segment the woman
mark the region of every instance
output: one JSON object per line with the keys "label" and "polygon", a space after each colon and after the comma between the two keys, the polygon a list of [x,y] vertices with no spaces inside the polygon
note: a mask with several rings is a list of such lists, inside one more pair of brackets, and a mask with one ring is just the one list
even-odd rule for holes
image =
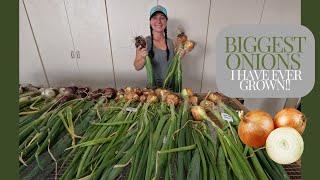
{"label": "woman", "polygon": [[151,58],[154,76],[155,84],[158,87],[162,87],[163,82],[169,63],[174,56],[175,52],[174,53],[175,46],[173,40],[167,37],[167,22],[168,18],[166,9],[159,5],[152,8],[150,12],[150,30],[151,36],[146,37],[147,47],[143,49],[140,45],[136,50],[136,56],[134,62],[135,69],[138,71],[142,69],[145,65],[145,61],[147,54]]}

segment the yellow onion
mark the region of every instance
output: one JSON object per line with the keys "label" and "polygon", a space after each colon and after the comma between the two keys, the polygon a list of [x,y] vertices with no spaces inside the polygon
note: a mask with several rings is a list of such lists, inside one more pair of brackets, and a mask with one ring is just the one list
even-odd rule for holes
{"label": "yellow onion", "polygon": [[139,97],[136,93],[132,92],[127,92],[129,93],[125,93],[124,96],[127,101],[135,101],[139,100]]}
{"label": "yellow onion", "polygon": [[266,140],[268,136],[274,129],[274,124],[271,115],[263,111],[259,110],[255,110],[248,112],[241,120],[238,127],[238,133],[240,138],[243,143],[251,147],[258,148],[264,146],[266,142]]}
{"label": "yellow onion", "polygon": [[190,97],[193,96],[193,92],[191,88],[184,88],[181,92],[181,96],[184,98]]}
{"label": "yellow onion", "polygon": [[181,33],[177,35],[177,43],[180,44],[184,44],[188,39],[188,37],[184,34],[186,33],[182,32]]}
{"label": "yellow onion", "polygon": [[166,97],[169,93],[170,92],[166,89],[159,88],[155,90],[155,93],[158,97],[159,99],[160,97],[161,101],[165,101],[166,99]]}
{"label": "yellow onion", "polygon": [[195,46],[195,42],[190,40],[187,40],[184,44],[184,49],[188,52],[192,51],[193,50]]}
{"label": "yellow onion", "polygon": [[226,97],[221,94],[217,92],[212,92],[214,93],[210,93],[207,97],[208,100],[214,102],[214,103],[218,103],[227,101]]}
{"label": "yellow onion", "polygon": [[200,106],[192,106],[190,111],[191,111],[193,117],[195,121],[202,121],[207,120],[209,119],[204,108]]}
{"label": "yellow onion", "polygon": [[157,96],[154,94],[149,94],[147,97],[147,103],[156,103],[158,100]]}
{"label": "yellow onion", "polygon": [[189,103],[194,106],[197,106],[198,104],[198,97],[196,96],[191,96],[189,99]]}
{"label": "yellow onion", "polygon": [[214,107],[214,103],[210,101],[206,100],[203,100],[200,102],[200,106],[204,108],[207,112],[210,111],[212,111],[210,110]]}
{"label": "yellow onion", "polygon": [[139,88],[133,88],[133,92],[140,96],[142,94],[142,90]]}
{"label": "yellow onion", "polygon": [[142,103],[146,102],[147,96],[146,95],[142,95],[139,97],[139,101]]}
{"label": "yellow onion", "polygon": [[284,127],[291,127],[295,129],[301,134],[304,132],[306,125],[307,120],[306,119],[303,113],[302,113],[296,109],[292,108],[285,108],[280,111],[275,115],[274,120],[275,128]]}
{"label": "yellow onion", "polygon": [[168,94],[166,97],[166,102],[167,104],[177,106],[179,103],[179,97],[177,95],[173,94]]}
{"label": "yellow onion", "polygon": [[134,89],[131,87],[125,87],[124,92],[127,93],[134,92]]}

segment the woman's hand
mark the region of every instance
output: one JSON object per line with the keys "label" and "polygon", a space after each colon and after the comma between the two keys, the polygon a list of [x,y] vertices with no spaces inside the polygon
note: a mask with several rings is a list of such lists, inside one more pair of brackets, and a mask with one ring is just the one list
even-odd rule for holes
{"label": "woman's hand", "polygon": [[136,55],[134,63],[135,69],[138,71],[142,69],[144,67],[145,61],[146,56],[148,55],[147,48],[142,48],[140,45],[136,50]]}
{"label": "woman's hand", "polygon": [[140,45],[136,50],[136,58],[141,59],[145,59],[148,53],[147,50],[147,48],[142,48]]}

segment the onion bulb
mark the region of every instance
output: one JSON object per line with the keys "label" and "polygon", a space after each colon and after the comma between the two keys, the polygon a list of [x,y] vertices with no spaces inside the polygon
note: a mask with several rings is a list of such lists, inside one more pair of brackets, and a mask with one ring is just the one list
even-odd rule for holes
{"label": "onion bulb", "polygon": [[46,99],[51,99],[55,97],[56,95],[55,91],[51,88],[47,88],[45,89],[41,92],[41,96]]}
{"label": "onion bulb", "polygon": [[145,48],[146,46],[146,41],[144,37],[142,36],[139,36],[135,37],[135,46],[137,49],[140,45],[142,47],[140,48]]}
{"label": "onion bulb", "polygon": [[184,49],[188,52],[192,51],[193,50],[195,46],[195,42],[193,41],[187,40],[184,45]]}
{"label": "onion bulb", "polygon": [[183,98],[187,98],[193,96],[193,92],[191,88],[185,88],[181,91],[181,95]]}
{"label": "onion bulb", "polygon": [[273,129],[274,131],[274,126],[272,118],[269,114],[263,111],[257,110],[253,110],[255,111],[251,111],[244,116],[241,120],[238,127],[238,133],[240,138],[243,143],[251,147],[258,148],[264,146],[267,138]]}
{"label": "onion bulb", "polygon": [[197,106],[198,104],[198,97],[196,96],[192,96],[190,97],[189,98],[189,104],[194,105],[192,106]]}
{"label": "onion bulb", "polygon": [[168,94],[166,97],[166,102],[167,104],[177,106],[179,103],[179,97],[177,95],[173,94]]}
{"label": "onion bulb", "polygon": [[271,132],[266,141],[266,150],[268,155],[271,159],[277,163],[282,164],[290,164],[298,160],[301,156],[303,152],[304,148],[304,143],[302,138],[298,131],[296,129],[289,127],[280,127],[282,128],[278,128]]}
{"label": "onion bulb", "polygon": [[275,128],[282,127],[291,127],[295,129],[301,134],[304,132],[306,125],[306,121],[307,121],[303,113],[302,113],[296,109],[292,108],[285,108],[277,113],[275,116],[274,120]]}
{"label": "onion bulb", "polygon": [[195,121],[202,121],[207,120],[209,119],[204,108],[200,106],[192,106],[190,111],[191,111],[193,117]]}
{"label": "onion bulb", "polygon": [[156,103],[158,101],[158,97],[154,94],[149,94],[147,97],[147,101],[146,99],[147,103]]}

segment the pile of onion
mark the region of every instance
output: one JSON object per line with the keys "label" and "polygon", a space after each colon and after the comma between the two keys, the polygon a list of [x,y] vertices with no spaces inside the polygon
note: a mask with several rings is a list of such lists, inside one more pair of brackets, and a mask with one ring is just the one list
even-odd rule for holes
{"label": "pile of onion", "polygon": [[257,148],[262,147],[265,145],[267,137],[274,129],[274,125],[272,117],[267,113],[263,111],[257,110],[253,110],[248,113],[244,116],[239,124],[238,129],[238,133],[240,138],[243,143],[251,147]]}
{"label": "pile of onion", "polygon": [[306,119],[303,113],[302,113],[296,109],[292,108],[286,108],[284,109],[283,109],[276,114],[274,118],[274,122],[275,128],[282,127],[291,127],[295,129],[301,134],[304,132],[306,125]]}
{"label": "pile of onion", "polygon": [[278,128],[271,132],[266,141],[266,150],[268,155],[271,159],[277,163],[282,164],[290,164],[298,160],[301,156],[303,152],[304,148],[304,143],[302,138],[299,132],[293,128],[289,127],[280,127],[282,128]]}

